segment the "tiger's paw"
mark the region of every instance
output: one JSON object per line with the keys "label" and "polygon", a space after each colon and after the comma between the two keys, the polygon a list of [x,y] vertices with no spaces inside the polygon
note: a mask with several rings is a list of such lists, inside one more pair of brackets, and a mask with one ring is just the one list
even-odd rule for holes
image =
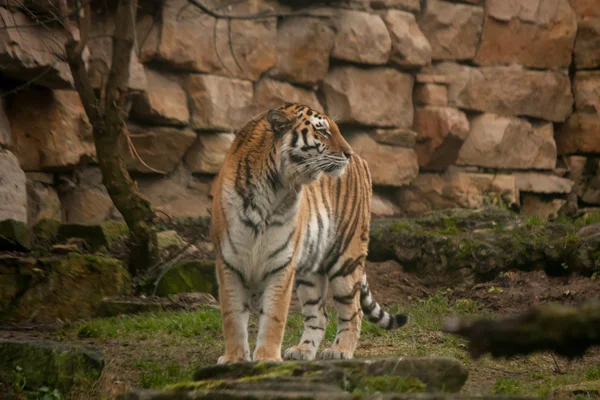
{"label": "tiger's paw", "polygon": [[223,355],[217,360],[217,365],[223,365],[227,364],[240,363],[247,362],[251,361],[249,357],[237,357],[233,356]]}
{"label": "tiger's paw", "polygon": [[259,362],[283,362],[283,361],[280,355],[280,350],[274,351],[268,351],[264,348],[258,347],[255,351],[253,355],[253,360]]}
{"label": "tiger's paw", "polygon": [[342,359],[344,360],[348,360],[353,358],[353,353],[348,351],[343,351],[333,348],[326,348],[320,353],[319,358],[319,359],[324,360],[338,360]]}
{"label": "tiger's paw", "polygon": [[289,348],[285,350],[284,355],[284,359],[289,360],[315,360],[316,351],[312,349],[302,346],[295,346]]}

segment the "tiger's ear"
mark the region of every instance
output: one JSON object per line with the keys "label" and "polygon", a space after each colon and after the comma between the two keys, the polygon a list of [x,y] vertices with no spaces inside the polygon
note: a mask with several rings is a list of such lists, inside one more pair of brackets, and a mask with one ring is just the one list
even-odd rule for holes
{"label": "tiger's ear", "polygon": [[291,124],[291,120],[282,112],[278,110],[269,110],[267,116],[268,121],[271,125],[276,135],[281,135],[285,133],[289,128]]}

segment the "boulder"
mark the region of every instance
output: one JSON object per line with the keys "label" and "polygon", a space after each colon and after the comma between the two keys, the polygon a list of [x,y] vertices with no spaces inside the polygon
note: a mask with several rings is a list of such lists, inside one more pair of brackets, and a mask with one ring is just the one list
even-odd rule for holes
{"label": "boulder", "polygon": [[551,194],[557,193],[566,194],[570,193],[575,183],[569,179],[547,174],[532,172],[515,172],[514,174],[518,190],[522,192],[527,192]]}
{"label": "boulder", "polygon": [[270,74],[278,78],[301,84],[315,84],[321,81],[326,77],[329,66],[329,58],[334,44],[334,32],[322,19],[302,17],[284,18],[279,24],[277,35],[277,62]]}
{"label": "boulder", "polygon": [[198,292],[207,293],[217,297],[218,295],[218,286],[215,273],[215,261],[182,260],[179,261],[169,269],[158,283],[156,287],[155,294],[162,297],[183,293]]}
{"label": "boulder", "polygon": [[551,123],[531,123],[524,119],[513,117],[505,117],[492,114],[483,114],[471,119],[471,128],[467,138],[460,150],[457,164],[506,169],[555,169],[557,152],[553,134],[553,127]]}
{"label": "boulder", "polygon": [[238,77],[246,79],[257,80],[261,74],[275,65],[277,56],[277,22],[275,18],[241,20],[217,20],[195,7],[187,7],[187,0],[166,0],[162,8],[159,40],[151,40],[148,44],[152,49],[144,49],[145,58],[159,61],[179,70],[201,72]]}
{"label": "boulder", "polygon": [[51,219],[42,219],[35,224],[31,229],[34,235],[37,242],[41,242],[44,244],[48,244],[54,242],[58,236],[58,232],[60,228],[61,223],[59,220]]}
{"label": "boulder", "polygon": [[115,259],[100,256],[71,253],[62,257],[22,258],[11,256],[0,256],[0,320],[4,322],[28,321],[32,323],[54,323],[58,321],[73,321],[83,318],[89,318],[94,314],[97,307],[105,296],[117,296],[128,289],[130,277],[123,263]]}
{"label": "boulder", "polygon": [[389,10],[383,15],[383,19],[389,31],[392,41],[392,46],[390,56],[390,62],[400,67],[419,67],[431,63],[431,46],[428,41],[420,30],[413,13],[395,10]]}
{"label": "boulder", "polygon": [[94,251],[109,244],[109,238],[102,225],[98,224],[84,224],[68,223],[60,225],[58,232],[58,237],[63,240],[74,238],[83,239],[87,244]]}
{"label": "boulder", "polygon": [[574,52],[574,62],[577,69],[585,69],[596,68],[600,66],[600,17],[591,17],[582,19],[578,23],[578,28]]}
{"label": "boulder", "polygon": [[197,134],[191,130],[166,127],[129,127],[129,134],[135,153],[132,153],[126,136],[120,136],[119,151],[129,171],[133,171],[146,173],[150,172],[167,174],[174,170],[182,160],[186,152],[196,139]]}
{"label": "boulder", "polygon": [[569,5],[568,0],[541,0],[534,2],[509,2],[505,0],[489,0],[486,4],[486,17],[481,40],[475,59],[476,63],[481,65],[518,64],[533,68],[548,68],[561,67],[565,68],[570,65],[577,29],[576,15]]}
{"label": "boulder", "polygon": [[430,0],[423,15],[419,19],[419,26],[431,45],[433,60],[469,60],[475,57],[481,34],[484,17],[484,12],[482,7],[454,3],[438,0]]}
{"label": "boulder", "polygon": [[52,186],[39,181],[34,180],[28,177],[27,184],[27,201],[28,223],[31,227],[43,219],[52,219],[61,220],[61,205],[59,197],[56,191]]}
{"label": "boulder", "polygon": [[447,86],[439,84],[431,83],[426,83],[422,84],[417,84],[415,88],[414,95],[415,101],[418,105],[422,105],[439,106],[443,107],[448,105],[448,90]]}
{"label": "boulder", "polygon": [[385,24],[379,15],[373,14],[366,12],[350,10],[339,10],[334,21],[336,28],[332,53],[332,57],[336,59],[364,64],[369,64],[373,65],[386,64],[389,58],[392,45],[392,40]]}
{"label": "boulder", "polygon": [[32,238],[29,230],[25,222],[9,219],[7,220],[0,221],[0,251],[29,251],[32,247]]}
{"label": "boulder", "polygon": [[595,157],[575,156],[569,156],[565,158],[568,166],[569,174],[568,178],[575,182],[575,186],[574,189],[581,201],[587,204],[600,205],[600,159]]}
{"label": "boulder", "polygon": [[560,209],[566,204],[567,200],[558,198],[552,199],[545,199],[539,195],[524,193],[521,197],[521,203],[520,212],[522,215],[540,217],[545,219],[558,217]]}
{"label": "boulder", "polygon": [[[72,88],[73,84],[72,76],[67,63],[56,58],[56,54],[63,54],[66,35],[63,27],[50,28],[46,25],[36,25],[34,21],[22,12],[0,7],[0,65],[2,65],[2,75],[7,78],[23,81],[35,80],[35,84],[57,89],[63,89]],[[10,26],[18,26],[18,29],[11,29]]]}
{"label": "boulder", "polygon": [[366,133],[353,133],[346,138],[354,151],[367,161],[372,176],[373,184],[378,185],[394,186],[397,187],[407,185],[415,179],[419,170],[417,156],[413,150],[379,143]]}
{"label": "boulder", "polygon": [[27,222],[27,208],[26,175],[20,167],[18,158],[9,151],[0,149],[0,171],[2,171],[2,177],[0,180],[0,220],[12,219],[23,222]]}
{"label": "boulder", "polygon": [[589,17],[600,18],[600,7],[598,9],[596,0],[569,0],[570,5],[575,12],[578,18],[584,18]]}
{"label": "boulder", "polygon": [[584,112],[595,113],[600,116],[600,71],[578,71],[575,73],[574,86],[575,100],[576,110]]}
{"label": "boulder", "polygon": [[145,73],[148,84],[147,90],[139,95],[135,96],[132,103],[131,116],[139,121],[152,124],[180,126],[188,125],[190,116],[187,103],[187,95],[178,78],[174,76],[167,75],[152,69],[146,68]]}
{"label": "boulder", "polygon": [[21,166],[25,171],[58,170],[71,169],[80,162],[82,158],[93,159],[95,155],[91,125],[88,120],[77,92],[62,90],[50,90],[42,88],[33,88],[18,92],[15,99],[6,110],[10,121],[13,139],[13,150],[19,159]]}
{"label": "boulder", "polygon": [[0,149],[9,147],[12,143],[12,136],[10,126],[10,121],[9,121],[5,111],[5,99],[0,97]]}
{"label": "boulder", "polygon": [[469,122],[466,116],[463,112],[453,108],[445,107],[417,107],[415,111],[415,116],[413,128],[418,133],[416,150],[419,160],[419,167],[427,170],[442,171],[457,160],[459,151],[469,132]]}
{"label": "boulder", "polygon": [[600,114],[579,112],[575,112],[558,131],[556,137],[557,150],[559,155],[583,153],[600,153]]}
{"label": "boulder", "polygon": [[375,9],[388,8],[393,8],[411,12],[416,13],[420,12],[421,8],[419,0],[371,0],[371,7]]}
{"label": "boulder", "polygon": [[230,130],[237,129],[247,122],[248,116],[248,109],[253,105],[253,82],[229,78],[212,75],[193,74],[188,77],[187,84],[187,90],[191,100],[191,125],[192,129],[211,130]]}
{"label": "boulder", "polygon": [[511,206],[519,203],[519,193],[514,175],[505,174],[489,174],[468,172],[455,168],[449,168],[444,174],[428,173],[420,173],[410,186],[398,189],[396,197],[397,203],[401,209],[410,215],[421,215],[438,209],[467,208],[474,209],[489,205],[504,206]]}
{"label": "boulder", "polygon": [[[76,385],[78,390],[91,389],[100,377],[105,364],[103,352],[99,348],[88,345],[77,345],[41,340],[34,340],[0,339],[0,369],[12,373],[17,370],[19,382],[14,384],[25,384],[22,389],[36,391],[42,387],[57,389],[63,393],[69,393]],[[48,399],[52,395],[48,394]]]}
{"label": "boulder", "polygon": [[411,128],[413,121],[413,105],[412,100],[413,78],[409,75],[390,68],[384,68],[362,69],[348,66],[333,68],[325,79],[323,88],[328,114],[336,117],[337,121],[341,123],[355,123],[370,126]]}
{"label": "boulder", "polygon": [[510,116],[529,116],[556,122],[565,121],[572,111],[573,101],[570,80],[566,72],[528,70],[516,65],[474,68],[449,62],[444,62],[427,69],[427,73],[441,74],[450,77],[453,81],[449,84],[448,95],[450,106]]}
{"label": "boulder", "polygon": [[105,190],[95,188],[79,187],[61,196],[62,213],[64,221],[68,223],[96,223],[108,220],[113,215],[114,209],[114,205],[111,199]]}
{"label": "boulder", "polygon": [[317,97],[315,92],[304,88],[298,87],[288,83],[267,78],[263,78],[255,85],[254,100],[260,107],[262,111],[271,108],[275,108],[287,102],[297,103],[306,105],[322,113],[323,109]]}
{"label": "boulder", "polygon": [[410,148],[414,148],[418,134],[412,130],[404,129],[376,129],[370,132],[372,138],[379,143],[394,146]]}
{"label": "boulder", "polygon": [[189,170],[194,173],[217,174],[220,170],[235,138],[235,135],[231,133],[213,133],[207,132],[199,134],[194,143],[187,153],[185,158],[185,162]]}
{"label": "boulder", "polygon": [[[112,59],[112,36],[115,31],[115,20],[112,16],[105,18],[98,16],[91,25],[91,29],[90,36],[94,37],[93,45],[88,46],[90,53],[88,67],[88,72],[92,85],[95,89],[99,89],[106,85],[109,75]],[[136,92],[142,92],[148,90],[148,84],[145,72],[144,67],[137,57],[137,53],[132,48],[129,70],[129,89]]]}
{"label": "boulder", "polygon": [[390,199],[386,196],[378,193],[375,191],[372,196],[371,205],[371,215],[378,217],[391,216],[395,216],[401,214],[402,210]]}

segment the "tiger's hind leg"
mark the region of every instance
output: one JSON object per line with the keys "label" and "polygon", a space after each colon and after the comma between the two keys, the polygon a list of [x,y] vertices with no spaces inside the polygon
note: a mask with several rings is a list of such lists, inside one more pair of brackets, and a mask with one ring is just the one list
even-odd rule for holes
{"label": "tiger's hind leg", "polygon": [[335,340],[333,346],[322,351],[319,358],[324,359],[352,359],[360,336],[363,313],[360,300],[361,292],[361,278],[364,270],[365,256],[360,256],[357,258],[340,259],[331,270],[329,276],[329,280],[332,290],[334,305],[337,314],[338,324],[338,328]]}
{"label": "tiger's hind leg", "polygon": [[304,329],[303,334],[298,345],[287,349],[284,354],[284,358],[288,360],[314,360],[319,346],[324,337],[325,331],[327,324],[327,317],[325,306],[327,287],[327,275],[312,273],[298,275],[296,280],[298,296],[302,305],[302,314],[304,318]]}

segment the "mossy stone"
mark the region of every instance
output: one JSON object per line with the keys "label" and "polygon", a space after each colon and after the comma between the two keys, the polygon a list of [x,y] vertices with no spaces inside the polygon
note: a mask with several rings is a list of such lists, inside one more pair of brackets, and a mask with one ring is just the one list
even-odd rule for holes
{"label": "mossy stone", "polygon": [[215,273],[215,262],[211,260],[181,260],[171,267],[169,270],[159,282],[156,289],[156,295],[161,296],[165,296],[182,293],[195,292],[200,292],[209,293],[216,297],[218,296],[218,286]]}
{"label": "mossy stone", "polygon": [[7,220],[0,221],[0,251],[29,251],[32,247],[32,240],[30,232],[27,225],[23,222],[9,219]]}
{"label": "mossy stone", "polygon": [[42,219],[33,226],[32,231],[38,240],[50,243],[56,240],[61,223],[60,221],[53,219]]}
{"label": "mossy stone", "polygon": [[126,223],[122,221],[111,221],[113,220],[105,222],[101,225],[105,235],[105,237],[109,245],[113,241],[129,234],[129,229]]}
{"label": "mossy stone", "polygon": [[80,238],[85,240],[92,250],[96,250],[103,246],[107,246],[109,242],[108,241],[107,236],[102,226],[98,224],[62,224],[60,227],[58,232],[59,238],[63,240],[71,238]]}
{"label": "mossy stone", "polygon": [[101,350],[91,346],[80,346],[44,341],[23,341],[0,339],[0,369],[4,370],[8,375],[25,382],[25,388],[35,390],[43,386],[59,389],[62,393],[68,393],[75,384],[79,388],[91,388],[99,377],[104,366],[104,357]]}

